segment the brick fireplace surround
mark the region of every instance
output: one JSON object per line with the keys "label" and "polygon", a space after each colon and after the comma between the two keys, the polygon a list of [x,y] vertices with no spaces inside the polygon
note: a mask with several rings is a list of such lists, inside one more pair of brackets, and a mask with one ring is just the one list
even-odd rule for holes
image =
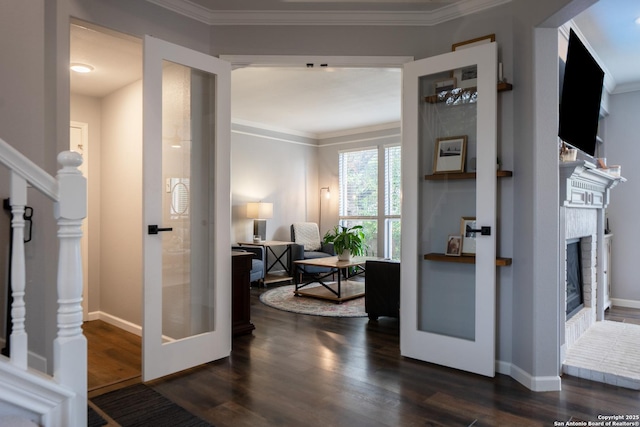
{"label": "brick fireplace surround", "polygon": [[596,168],[595,164],[582,160],[568,162],[561,162],[559,166],[560,176],[560,240],[559,245],[560,249],[561,281],[564,285],[560,300],[563,311],[566,306],[566,285],[567,281],[566,264],[566,249],[568,240],[579,239],[581,251],[584,307],[567,321],[565,315],[565,326],[561,355],[563,361],[567,351],[583,333],[596,322],[604,319],[605,301],[604,286],[598,286],[604,279],[603,267],[598,255],[604,252],[604,234],[605,210],[609,203],[610,189],[626,179],[609,175],[605,170]]}

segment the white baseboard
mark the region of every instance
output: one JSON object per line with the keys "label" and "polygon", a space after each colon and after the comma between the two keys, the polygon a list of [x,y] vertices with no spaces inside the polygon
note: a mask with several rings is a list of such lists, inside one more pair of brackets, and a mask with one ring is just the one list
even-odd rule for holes
{"label": "white baseboard", "polygon": [[89,320],[101,320],[126,331],[134,334],[138,336],[142,336],[142,328],[141,326],[100,311],[96,312],[91,312],[88,316]]}
{"label": "white baseboard", "polygon": [[85,321],[89,321],[100,320],[100,312],[91,312],[87,314],[87,319],[85,319]]}
{"label": "white baseboard", "polygon": [[555,391],[561,391],[561,376],[556,376],[536,377],[532,376],[527,372],[518,367],[508,362],[496,361],[496,371],[502,374],[508,375],[529,389],[536,392]]}
{"label": "white baseboard", "polygon": [[502,374],[506,375],[510,375],[511,371],[511,364],[507,362],[496,360],[495,364],[495,368],[496,372]]}
{"label": "white baseboard", "polygon": [[634,300],[621,299],[615,298],[611,298],[611,302],[613,306],[640,309],[640,301]]}

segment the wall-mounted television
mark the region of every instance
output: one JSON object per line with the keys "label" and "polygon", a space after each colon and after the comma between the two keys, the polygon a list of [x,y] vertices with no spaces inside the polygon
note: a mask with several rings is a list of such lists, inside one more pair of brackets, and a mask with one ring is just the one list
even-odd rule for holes
{"label": "wall-mounted television", "polygon": [[572,29],[570,31],[566,62],[563,79],[561,83],[561,93],[559,115],[559,127],[558,136],[566,143],[581,150],[591,156],[596,154],[596,140],[604,76],[604,72]]}

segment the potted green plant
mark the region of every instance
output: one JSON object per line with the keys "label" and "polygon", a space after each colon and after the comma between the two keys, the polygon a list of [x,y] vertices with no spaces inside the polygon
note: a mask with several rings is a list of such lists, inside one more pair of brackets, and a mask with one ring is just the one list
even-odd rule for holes
{"label": "potted green plant", "polygon": [[350,260],[351,256],[359,256],[365,254],[367,247],[365,241],[365,237],[362,226],[358,225],[351,227],[347,227],[340,225],[336,225],[333,230],[327,231],[323,239],[324,244],[332,243],[335,251],[338,256],[339,260],[347,261]]}

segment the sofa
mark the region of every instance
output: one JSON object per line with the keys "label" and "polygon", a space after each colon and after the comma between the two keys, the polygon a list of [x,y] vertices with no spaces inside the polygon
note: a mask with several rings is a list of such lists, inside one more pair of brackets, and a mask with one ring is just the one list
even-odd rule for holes
{"label": "sofa", "polygon": [[320,237],[318,226],[316,223],[303,222],[299,223],[295,223],[291,225],[291,241],[294,242],[291,247],[289,264],[293,270],[294,280],[300,280],[299,273],[304,275],[325,274],[333,271],[329,268],[313,266],[304,266],[297,269],[293,261],[334,256],[335,252],[332,244],[324,244]]}
{"label": "sofa", "polygon": [[249,252],[254,254],[254,255],[251,261],[250,280],[251,283],[258,283],[258,285],[264,283],[265,275],[265,257],[264,248],[261,246],[232,246],[232,250],[235,251]]}
{"label": "sofa", "polygon": [[368,260],[365,264],[365,310],[370,320],[376,320],[381,316],[385,316],[399,318],[400,296],[400,262],[389,260]]}

